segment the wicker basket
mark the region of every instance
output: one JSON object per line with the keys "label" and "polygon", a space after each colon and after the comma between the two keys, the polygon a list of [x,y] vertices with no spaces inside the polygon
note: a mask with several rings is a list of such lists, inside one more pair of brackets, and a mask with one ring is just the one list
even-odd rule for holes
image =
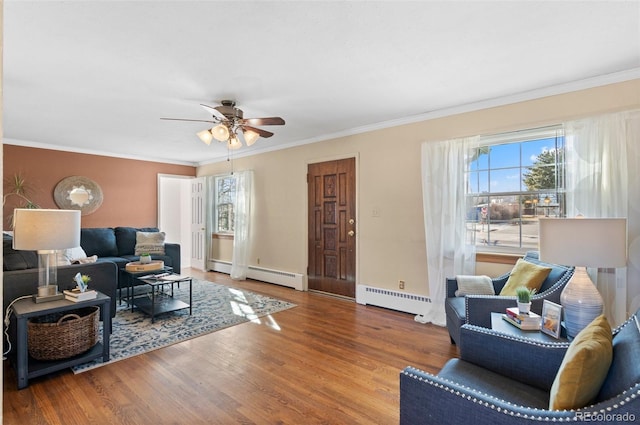
{"label": "wicker basket", "polygon": [[98,342],[99,334],[99,308],[94,306],[82,308],[66,312],[41,316],[28,320],[28,351],[33,358],[39,360],[54,360],[72,357],[90,349]]}

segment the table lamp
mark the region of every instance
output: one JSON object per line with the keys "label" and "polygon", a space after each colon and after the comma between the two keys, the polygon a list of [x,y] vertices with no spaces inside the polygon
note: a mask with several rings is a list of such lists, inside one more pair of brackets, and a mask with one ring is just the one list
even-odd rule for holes
{"label": "table lamp", "polygon": [[34,301],[38,303],[65,298],[63,293],[58,293],[57,280],[57,260],[56,256],[57,250],[71,248],[80,246],[80,230],[81,212],[77,210],[35,209],[15,209],[13,216],[13,248],[17,250],[24,250],[37,251],[39,272],[38,287],[37,292],[34,296]]}
{"label": "table lamp", "polygon": [[627,258],[627,218],[539,218],[539,257],[541,261],[576,267],[573,275],[561,294],[561,303],[564,309],[567,338],[572,339],[594,319],[603,312],[603,302],[602,297],[588,275],[585,267],[606,268],[625,267]]}

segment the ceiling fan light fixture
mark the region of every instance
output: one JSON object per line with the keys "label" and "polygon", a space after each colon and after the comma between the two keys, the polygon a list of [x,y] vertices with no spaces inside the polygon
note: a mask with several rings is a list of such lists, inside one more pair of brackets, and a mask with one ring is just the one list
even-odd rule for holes
{"label": "ceiling fan light fixture", "polygon": [[211,129],[211,132],[214,138],[219,141],[224,142],[228,140],[229,140],[230,133],[229,130],[225,124],[220,124]]}
{"label": "ceiling fan light fixture", "polygon": [[249,146],[253,145],[257,140],[259,138],[259,134],[251,130],[245,130],[243,133],[246,144]]}
{"label": "ceiling fan light fixture", "polygon": [[211,142],[213,138],[213,136],[210,130],[204,130],[199,132],[198,131],[197,135],[204,144],[210,145]]}

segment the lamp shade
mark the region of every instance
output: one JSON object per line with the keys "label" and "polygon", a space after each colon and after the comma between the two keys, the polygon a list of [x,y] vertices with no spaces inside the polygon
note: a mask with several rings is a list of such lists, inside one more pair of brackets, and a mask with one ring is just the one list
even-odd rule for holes
{"label": "lamp shade", "polygon": [[604,311],[603,299],[587,273],[586,267],[605,268],[625,267],[627,255],[627,239],[626,218],[600,218],[596,219],[578,218],[567,219],[539,218],[539,257],[542,261],[576,267],[574,273],[561,293],[560,301],[564,309],[565,325],[568,339],[572,339],[584,328]]}
{"label": "lamp shade", "polygon": [[80,232],[81,210],[40,209],[15,209],[13,216],[13,248],[17,250],[35,250],[42,251],[72,248],[80,246]]}
{"label": "lamp shade", "polygon": [[197,135],[204,144],[210,145],[213,139],[213,135],[209,129],[198,132]]}
{"label": "lamp shade", "polygon": [[539,257],[541,261],[563,265],[605,268],[625,267],[627,258],[627,218],[539,218]]}
{"label": "lamp shade", "polygon": [[250,130],[245,130],[244,133],[244,138],[246,142],[247,146],[252,146],[256,141],[259,137],[259,135],[257,132]]}
{"label": "lamp shade", "polygon": [[212,134],[215,139],[221,142],[224,142],[228,140],[230,135],[230,131],[229,130],[225,124],[219,124],[211,129]]}

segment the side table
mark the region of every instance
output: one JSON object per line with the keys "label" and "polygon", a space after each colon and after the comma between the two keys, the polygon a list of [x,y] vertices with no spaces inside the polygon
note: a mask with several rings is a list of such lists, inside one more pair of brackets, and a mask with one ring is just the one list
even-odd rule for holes
{"label": "side table", "polygon": [[565,330],[562,329],[561,337],[557,339],[538,330],[522,330],[509,323],[502,319],[502,313],[492,312],[491,315],[491,329],[504,333],[536,340],[543,342],[568,342]]}
{"label": "side table", "polygon": [[[27,387],[29,379],[91,361],[102,356],[103,362],[109,361],[110,354],[109,349],[109,343],[112,321],[110,313],[111,298],[99,292],[95,299],[77,302],[73,302],[66,299],[37,304],[30,299],[23,299],[14,303],[12,312],[16,319],[17,330],[16,353],[17,384],[19,390]],[[63,312],[89,306],[99,306],[103,320],[103,342],[99,342],[86,352],[66,359],[47,361],[42,361],[31,358],[28,354],[27,321],[32,318],[54,313]]]}

